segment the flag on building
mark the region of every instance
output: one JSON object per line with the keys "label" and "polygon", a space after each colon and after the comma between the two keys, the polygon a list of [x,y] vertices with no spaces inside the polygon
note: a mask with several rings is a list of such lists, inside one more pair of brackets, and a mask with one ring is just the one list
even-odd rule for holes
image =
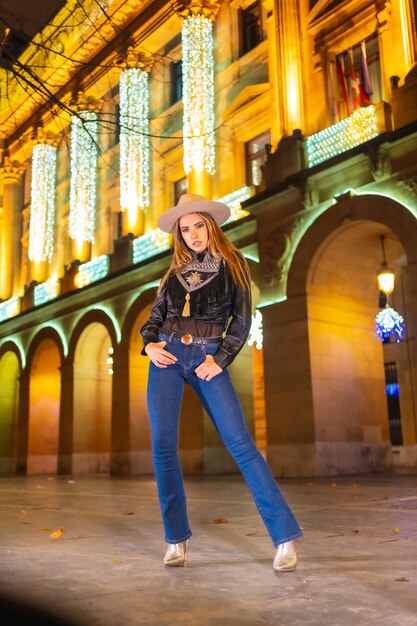
{"label": "flag on building", "polygon": [[345,118],[350,115],[351,111],[349,105],[348,92],[345,74],[344,62],[343,55],[339,55],[336,59],[338,81],[338,92],[337,105],[338,119],[340,120]]}
{"label": "flag on building", "polygon": [[351,47],[348,50],[349,74],[349,101],[351,106],[351,110],[355,110],[363,105],[370,104],[370,100],[364,88],[356,71],[354,64],[353,51]]}
{"label": "flag on building", "polygon": [[361,62],[362,78],[362,83],[365,94],[369,97],[373,93],[372,84],[370,76],[369,71],[367,60],[366,47],[365,41],[362,41],[360,47]]}

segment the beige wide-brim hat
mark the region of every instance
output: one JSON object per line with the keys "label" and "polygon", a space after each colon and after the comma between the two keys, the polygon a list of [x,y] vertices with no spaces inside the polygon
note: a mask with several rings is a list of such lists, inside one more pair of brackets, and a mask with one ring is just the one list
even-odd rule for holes
{"label": "beige wide-brim hat", "polygon": [[227,221],[231,214],[230,209],[226,204],[220,202],[208,200],[202,196],[194,194],[183,194],[180,197],[177,205],[166,211],[158,220],[158,225],[161,230],[168,233],[173,233],[177,220],[184,215],[191,213],[207,213],[211,215],[216,222],[220,225]]}

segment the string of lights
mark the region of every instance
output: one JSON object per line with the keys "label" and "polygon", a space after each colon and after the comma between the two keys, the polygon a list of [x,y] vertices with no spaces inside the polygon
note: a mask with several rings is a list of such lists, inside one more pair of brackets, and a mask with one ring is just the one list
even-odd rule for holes
{"label": "string of lights", "polygon": [[210,175],[215,173],[214,113],[214,71],[212,22],[203,15],[190,15],[183,23],[182,32],[182,46],[183,58],[182,62],[183,80],[183,117],[184,170],[187,175],[192,169],[199,171],[206,170]]}
{"label": "string of lights", "polygon": [[346,151],[369,140],[377,135],[377,120],[374,105],[366,106],[356,110],[352,115],[329,127],[315,134],[308,137],[306,141],[306,147],[308,163],[308,167],[312,167],[330,158]]}
{"label": "string of lights", "polygon": [[72,239],[94,243],[96,200],[96,183],[98,120],[97,113],[90,111],[82,111],[72,118],[71,135],[71,165],[69,229],[69,234]]}
{"label": "string of lights", "polygon": [[54,249],[55,203],[56,170],[57,160],[57,148],[44,142],[34,145],[32,160],[31,199],[29,230],[29,245],[28,256],[31,261],[36,262],[49,261],[53,255]]}
{"label": "string of lights", "polygon": [[120,122],[121,126],[120,139],[120,192],[121,210],[128,212],[129,222],[134,224],[138,210],[144,210],[150,204],[150,152],[148,136],[149,132],[149,91],[148,74],[140,68],[129,68],[123,71],[120,81]]}
{"label": "string of lights", "polygon": [[392,308],[387,306],[380,311],[379,311],[375,318],[376,326],[376,336],[383,341],[389,339],[393,335],[398,343],[402,340],[405,324],[402,316]]}

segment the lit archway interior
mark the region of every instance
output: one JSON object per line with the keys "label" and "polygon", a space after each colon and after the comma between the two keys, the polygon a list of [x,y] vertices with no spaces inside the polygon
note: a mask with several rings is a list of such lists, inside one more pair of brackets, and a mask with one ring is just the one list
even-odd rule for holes
{"label": "lit archway interior", "polygon": [[[402,246],[394,234],[386,227],[370,221],[349,222],[327,238],[316,253],[309,270],[307,283],[308,303],[308,319],[316,437],[316,442],[363,442],[381,444],[390,442],[390,433],[387,404],[385,372],[387,362],[395,361],[400,369],[400,376],[406,388],[409,367],[405,343],[392,343],[385,345],[375,335],[375,317],[380,308],[379,293],[376,276],[382,262],[381,234],[385,236],[386,261],[396,272],[396,289],[390,298],[390,305],[403,315],[407,311],[406,260]],[[410,407],[403,403],[403,417],[407,423]]]}
{"label": "lit archway interior", "polygon": [[59,436],[60,397],[61,387],[60,371],[61,361],[58,347],[52,339],[44,339],[37,348],[33,359],[30,374],[29,430],[28,445],[27,474],[57,473],[57,467]]}
{"label": "lit archway interior", "polygon": [[110,473],[111,429],[112,381],[111,366],[107,363],[110,357],[111,339],[105,326],[98,322],[94,322],[84,329],[79,338],[75,352],[74,367],[74,405],[72,473],[78,474]]}
{"label": "lit archway interior", "polygon": [[14,451],[17,421],[18,402],[19,392],[19,363],[16,355],[12,352],[7,352],[0,358],[0,405],[1,409],[0,414],[0,474],[6,474],[14,471]]}

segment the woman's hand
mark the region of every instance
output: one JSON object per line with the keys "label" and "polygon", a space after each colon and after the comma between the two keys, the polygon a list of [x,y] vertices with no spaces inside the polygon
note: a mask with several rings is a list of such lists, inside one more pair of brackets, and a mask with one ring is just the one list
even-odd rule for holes
{"label": "woman's hand", "polygon": [[208,381],[223,371],[221,367],[215,362],[212,355],[206,355],[206,360],[196,368],[195,373],[199,379]]}
{"label": "woman's hand", "polygon": [[160,342],[152,342],[148,343],[144,349],[147,354],[154,365],[160,368],[165,368],[169,365],[174,364],[177,360],[176,356],[163,349],[167,342],[165,340]]}

